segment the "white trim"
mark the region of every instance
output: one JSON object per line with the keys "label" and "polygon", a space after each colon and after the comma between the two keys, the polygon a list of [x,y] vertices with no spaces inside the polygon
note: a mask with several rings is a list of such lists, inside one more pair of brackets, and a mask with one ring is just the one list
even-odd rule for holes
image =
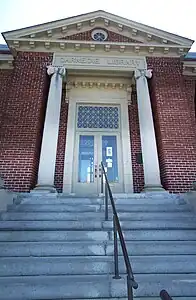
{"label": "white trim", "polygon": [[13,59],[14,59],[12,54],[5,54],[1,53],[3,54],[0,53],[0,61],[13,61]]}
{"label": "white trim", "polygon": [[13,69],[13,64],[12,64],[14,59],[12,55],[10,54],[0,54],[0,69]]}
{"label": "white trim", "polygon": [[104,97],[104,92],[101,96],[100,92],[98,99],[94,98],[94,100],[92,103],[92,93],[86,93],[86,96],[83,95],[85,94],[80,92],[83,90],[78,90],[73,88],[70,92],[69,107],[68,115],[67,134],[67,141],[65,151],[64,169],[63,188],[63,193],[70,194],[72,193],[72,179],[71,174],[73,174],[73,169],[74,165],[73,163],[74,159],[73,148],[74,150],[75,140],[76,108],[78,103],[98,104],[114,104],[120,106],[121,116],[121,128],[122,150],[123,169],[124,179],[124,183],[125,193],[129,193],[133,192],[133,180],[132,167],[131,150],[129,130],[128,109],[127,100],[127,96],[125,91],[121,91],[120,94],[125,96],[119,96],[115,90],[112,94],[108,94],[112,97]]}
{"label": "white trim", "polygon": [[102,42],[93,41],[80,41],[60,39],[56,39],[32,38],[34,39],[26,38],[20,38],[16,39],[6,39],[10,47],[18,51],[44,52],[60,52],[64,53],[72,51],[72,52],[91,53],[94,51],[100,52],[101,51],[121,55],[123,52],[130,56],[135,54],[143,56],[150,56],[173,57],[179,57],[188,53],[190,47],[185,44],[173,44],[151,43],[134,43],[114,42],[110,42],[106,41]]}
{"label": "white trim", "polygon": [[[93,44],[103,46],[106,44],[108,45],[123,46],[128,46],[126,47],[133,46],[139,46],[142,48],[146,47],[167,48],[171,49],[182,48],[191,48],[185,43],[171,44],[153,43],[127,42],[118,42],[104,41],[106,42],[91,40],[93,41],[83,40],[74,40],[58,39],[54,39],[34,38],[23,38],[25,37],[21,38],[14,39],[14,41],[21,42],[32,42],[32,41],[36,43],[61,43],[63,42],[67,44],[65,45],[72,45],[78,43],[85,45]],[[9,38],[6,40],[9,42],[13,41],[13,39]]]}
{"label": "white trim", "polygon": [[186,59],[183,63],[183,75],[190,76],[196,76],[196,61],[190,60],[191,61],[186,61]]}

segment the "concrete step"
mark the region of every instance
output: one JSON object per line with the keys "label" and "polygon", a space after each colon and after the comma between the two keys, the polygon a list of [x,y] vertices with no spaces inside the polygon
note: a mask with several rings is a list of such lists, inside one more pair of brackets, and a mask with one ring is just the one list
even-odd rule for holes
{"label": "concrete step", "polygon": [[[85,241],[81,241],[75,242],[70,242],[32,242],[0,242],[0,257],[11,257],[36,256],[81,256],[106,255],[106,246],[104,242]],[[108,251],[110,251],[112,255],[112,249]],[[191,244],[189,248],[192,248]],[[194,254],[193,252],[190,254]]]}
{"label": "concrete step", "polygon": [[27,197],[22,199],[21,204],[42,204],[46,205],[48,204],[52,205],[56,204],[61,205],[61,204],[74,205],[79,205],[77,204],[86,205],[99,205],[104,203],[104,199],[102,198],[84,198],[66,197],[51,197],[53,198],[45,197],[37,197],[33,196],[35,197]]}
{"label": "concrete step", "polygon": [[[74,204],[76,205],[64,204],[21,204],[19,205],[9,205],[8,207],[8,211],[34,212],[87,212],[91,212],[104,211],[105,209],[104,205],[95,205],[91,204],[87,205],[80,205]],[[118,212],[177,212],[190,211],[190,207],[186,204],[182,205],[170,204],[165,205],[165,204],[148,205],[138,204],[130,205],[122,204],[120,205],[116,205],[116,208]],[[111,211],[111,206],[109,206],[109,210]]]}
{"label": "concrete step", "polygon": [[[104,212],[85,212],[81,213],[59,212],[61,213],[55,212],[16,212],[6,212],[1,214],[0,217],[1,220],[18,221],[26,220],[31,221],[58,220],[56,221],[65,220],[97,220],[104,221]],[[180,212],[176,211],[177,212],[132,212],[120,212],[119,215],[120,220],[128,220],[132,221],[137,220],[182,220],[187,219],[190,221],[196,221],[196,215],[190,212]],[[112,219],[112,214],[110,214],[108,218]]]}
{"label": "concrete step", "polygon": [[26,211],[33,212],[43,212],[41,211],[50,212],[74,212],[72,213],[79,212],[93,212],[100,211],[101,206],[99,205],[84,205],[76,206],[78,205],[54,204],[50,205],[50,204],[26,204],[22,204],[18,205],[8,205],[8,211],[21,211],[28,212]]}
{"label": "concrete step", "polygon": [[[27,242],[54,241],[52,242],[61,241],[107,241],[112,239],[113,235],[111,231],[79,231],[75,230],[75,231],[70,230],[70,231],[61,230],[31,231],[33,230],[25,231],[0,231],[0,241],[9,242],[19,242],[23,241]],[[125,241],[131,241],[196,241],[196,230],[129,230],[124,231]]]}
{"label": "concrete step", "polygon": [[[23,276],[46,275],[87,275],[91,274],[95,275],[102,274],[113,274],[114,270],[114,266],[113,257],[109,256],[81,256],[79,257],[12,257],[0,258],[0,276]],[[146,257],[142,256],[132,256],[130,259],[134,274],[163,274],[176,273],[174,274],[196,273],[196,255],[176,255],[174,256],[150,256]],[[119,271],[122,275],[126,273],[124,262],[122,255],[119,259]]]}
{"label": "concrete step", "polygon": [[[24,231],[33,230],[79,230],[86,230],[90,231],[97,230],[102,230],[105,222],[97,221],[45,221],[1,221],[0,224],[0,230],[26,230]],[[108,223],[108,227],[110,227],[110,222],[106,222]]]}
{"label": "concrete step", "polygon": [[[189,206],[185,204],[181,205],[171,204],[164,205],[166,204],[144,205],[140,204],[142,205],[137,204],[133,205],[128,205],[122,204],[124,205],[116,205],[117,212],[180,212],[191,211]],[[104,212],[105,208],[103,204],[101,207],[101,211],[102,209]],[[109,210],[111,210],[111,206],[109,206]]]}
{"label": "concrete step", "polygon": [[[0,276],[17,276],[54,275],[87,275],[94,274],[92,275],[105,274],[113,274],[114,270],[113,256],[81,256],[79,257],[12,257],[0,258]],[[138,274],[165,274],[176,273],[174,274],[196,273],[196,255],[176,255],[174,256],[150,256],[146,257],[142,256],[135,256],[131,257],[131,263],[135,276]],[[119,271],[122,275],[126,273],[124,262],[122,255],[119,259]]]}
{"label": "concrete step", "polygon": [[[190,254],[195,255],[196,253],[196,241],[188,241],[184,242],[174,241],[127,241],[126,244],[128,252],[130,256],[130,257],[135,256],[139,256],[143,255],[146,256],[151,255],[149,256],[156,255],[180,255],[184,254],[188,255]],[[106,251],[106,255],[113,255],[113,240],[112,242],[108,241],[110,242],[106,242],[105,251]],[[119,246],[119,254],[122,255],[122,253],[120,245]]]}
{"label": "concrete step", "polygon": [[[30,276],[0,278],[0,299],[7,300],[41,300],[68,299],[111,298],[127,298],[126,280],[124,277],[119,280],[112,279],[112,277],[106,275],[96,276],[91,275],[89,276]],[[137,275],[136,281],[137,279],[139,286],[138,290],[134,290],[134,296],[138,297],[158,297],[160,290],[167,288],[172,297],[179,296],[183,297],[188,300],[188,297],[194,297],[196,294],[196,274],[163,274],[158,277],[155,275],[143,275]]]}
{"label": "concrete step", "polygon": [[[95,220],[93,221],[86,221],[0,221],[0,230],[10,230],[14,231],[21,230],[54,230],[86,230],[90,231],[97,230],[112,230],[113,226],[113,221],[99,221]],[[157,230],[163,229],[164,230],[176,229],[180,230],[185,229],[196,229],[196,220],[184,220],[180,221],[176,220],[148,220],[144,221],[121,221],[121,226],[124,231],[129,230],[137,230],[141,229],[145,230],[149,229],[150,230],[156,229]]]}
{"label": "concrete step", "polygon": [[[47,257],[54,256],[99,256],[104,255],[113,256],[113,242],[111,241],[106,242],[92,241],[65,242],[61,242],[56,242],[0,242],[0,257],[10,257],[47,256]],[[129,255],[131,256],[151,255],[180,255],[184,254],[189,255],[196,255],[196,241],[187,241],[183,243],[176,241],[132,241],[126,243]],[[119,244],[119,255],[123,255],[122,254],[121,248]]]}
{"label": "concrete step", "polygon": [[130,240],[131,241],[180,241],[196,241],[196,230],[137,230],[139,231],[133,230],[127,230],[129,231],[124,231],[124,236],[126,241]]}
{"label": "concrete step", "polygon": [[50,230],[46,231],[0,231],[0,243],[1,241],[8,242],[22,242],[20,241],[30,242],[39,241],[37,242],[44,241],[54,241],[52,242],[61,241],[81,241],[79,242],[86,241],[104,241],[109,240],[109,236],[108,232],[100,231],[65,231],[61,230],[61,231],[56,230],[48,231]]}
{"label": "concrete step", "polygon": [[[71,205],[78,204],[84,205],[95,204],[104,204],[104,199],[103,197],[97,198],[85,198],[67,197],[63,197],[63,196],[48,198],[50,197],[37,197],[33,196],[35,197],[27,197],[22,199],[22,203],[31,204],[67,204]],[[169,196],[171,197],[146,197],[148,196],[142,197],[140,194],[138,197],[130,198],[114,198],[115,203],[118,204],[126,204],[131,205],[135,204],[146,205],[167,204],[176,204],[184,202],[176,196],[175,197]]]}

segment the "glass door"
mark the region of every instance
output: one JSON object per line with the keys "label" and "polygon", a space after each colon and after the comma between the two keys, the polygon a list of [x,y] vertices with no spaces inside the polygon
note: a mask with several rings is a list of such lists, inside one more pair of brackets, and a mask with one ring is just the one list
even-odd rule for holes
{"label": "glass door", "polygon": [[97,195],[101,192],[101,167],[100,163],[103,161],[112,190],[115,193],[119,193],[123,192],[122,170],[121,157],[121,149],[120,136],[117,134],[108,134],[106,135],[101,132],[81,132],[76,134],[76,141],[74,157],[73,191],[74,193],[82,196]]}
{"label": "glass door", "polygon": [[108,135],[103,134],[100,136],[101,148],[101,156],[100,160],[103,162],[112,191],[112,192],[117,193],[122,193],[123,191],[122,169],[122,165],[121,148],[120,136],[117,134],[110,133],[112,134],[106,134]]}

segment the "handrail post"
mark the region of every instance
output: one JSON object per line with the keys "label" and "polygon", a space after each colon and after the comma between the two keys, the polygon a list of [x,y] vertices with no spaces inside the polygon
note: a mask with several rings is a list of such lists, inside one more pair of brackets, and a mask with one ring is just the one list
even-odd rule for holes
{"label": "handrail post", "polygon": [[133,300],[133,290],[131,282],[131,278],[130,280],[129,275],[127,275],[127,288],[128,296],[128,300]]}
{"label": "handrail post", "polygon": [[115,274],[113,278],[115,279],[119,279],[121,278],[119,274],[119,270],[118,255],[118,247],[117,232],[117,227],[115,219],[115,217],[113,214],[113,225],[114,241],[114,262],[115,270]]}
{"label": "handrail post", "polygon": [[108,219],[108,188],[106,182],[105,185],[105,221],[108,221],[109,217]]}
{"label": "handrail post", "polygon": [[101,194],[103,194],[103,187],[104,189],[103,184],[103,171],[101,167]]}

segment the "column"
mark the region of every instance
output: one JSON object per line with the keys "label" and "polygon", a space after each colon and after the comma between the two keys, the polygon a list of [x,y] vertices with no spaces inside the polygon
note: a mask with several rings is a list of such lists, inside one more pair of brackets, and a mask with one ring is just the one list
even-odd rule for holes
{"label": "column", "polygon": [[38,176],[38,181],[35,190],[39,191],[54,192],[56,191],[54,187],[54,178],[56,158],[57,147],[59,127],[60,113],[61,106],[62,88],[63,77],[67,74],[65,68],[49,66],[47,70],[48,75],[51,75],[51,79],[48,97],[46,113],[44,127],[40,158]]}
{"label": "column", "polygon": [[152,70],[136,70],[135,73],[137,96],[138,107],[139,121],[141,141],[143,162],[144,174],[144,179],[145,183],[144,187],[144,191],[164,191],[161,185],[160,177],[160,173],[157,149],[153,119],[150,98],[147,79],[152,77]]}

